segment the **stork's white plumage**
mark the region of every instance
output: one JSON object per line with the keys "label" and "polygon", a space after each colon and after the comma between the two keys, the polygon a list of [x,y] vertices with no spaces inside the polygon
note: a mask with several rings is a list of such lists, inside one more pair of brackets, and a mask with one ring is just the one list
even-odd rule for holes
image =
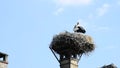
{"label": "stork's white plumage", "polygon": [[79,32],[77,33],[81,32],[79,33],[85,33],[86,32],[84,28],[83,27],[79,25],[79,22],[74,26],[73,31],[75,32]]}

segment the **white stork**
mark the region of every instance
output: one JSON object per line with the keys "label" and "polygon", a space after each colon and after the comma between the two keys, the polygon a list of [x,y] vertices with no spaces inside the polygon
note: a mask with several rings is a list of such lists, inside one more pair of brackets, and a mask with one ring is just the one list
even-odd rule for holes
{"label": "white stork", "polygon": [[86,32],[84,28],[78,24],[80,23],[78,21],[77,23],[74,27],[73,31],[79,33],[85,33]]}

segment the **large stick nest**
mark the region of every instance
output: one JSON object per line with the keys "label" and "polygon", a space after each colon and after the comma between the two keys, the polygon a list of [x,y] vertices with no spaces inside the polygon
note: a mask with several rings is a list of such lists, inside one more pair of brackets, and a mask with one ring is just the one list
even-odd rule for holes
{"label": "large stick nest", "polygon": [[111,65],[105,65],[102,67],[100,68],[118,68],[113,64],[109,64]]}
{"label": "large stick nest", "polygon": [[52,48],[56,53],[61,54],[65,54],[63,55],[68,54],[84,54],[82,53],[86,54],[93,51],[95,48],[95,46],[91,37],[87,35],[79,33],[72,33],[65,31],[67,32],[64,32],[54,36],[50,46],[50,48]]}

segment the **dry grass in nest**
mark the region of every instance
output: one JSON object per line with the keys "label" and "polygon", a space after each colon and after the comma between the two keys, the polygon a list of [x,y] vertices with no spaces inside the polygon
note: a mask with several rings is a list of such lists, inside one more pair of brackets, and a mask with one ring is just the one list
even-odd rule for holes
{"label": "dry grass in nest", "polygon": [[111,65],[105,65],[102,67],[100,68],[118,68],[113,64],[109,64]]}
{"label": "dry grass in nest", "polygon": [[54,36],[50,46],[50,48],[52,48],[56,53],[61,54],[68,54],[66,53],[75,54],[87,54],[91,52],[95,49],[95,46],[91,37],[87,35],[79,33],[72,33],[65,31],[67,32],[64,32]]}

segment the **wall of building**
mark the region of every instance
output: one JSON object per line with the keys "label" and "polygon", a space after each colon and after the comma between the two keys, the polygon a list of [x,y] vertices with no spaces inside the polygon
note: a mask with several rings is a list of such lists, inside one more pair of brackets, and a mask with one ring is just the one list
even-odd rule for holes
{"label": "wall of building", "polygon": [[0,68],[7,68],[7,64],[3,62],[0,61]]}

